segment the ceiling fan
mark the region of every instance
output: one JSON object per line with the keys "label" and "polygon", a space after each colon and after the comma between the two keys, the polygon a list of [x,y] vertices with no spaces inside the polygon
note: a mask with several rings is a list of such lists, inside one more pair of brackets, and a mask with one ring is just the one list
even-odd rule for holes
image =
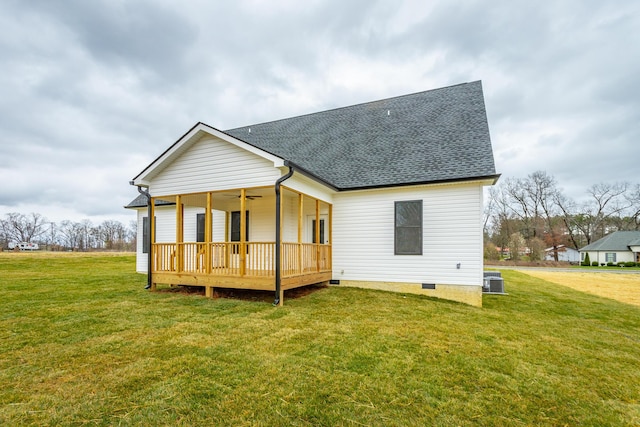
{"label": "ceiling fan", "polygon": [[[245,194],[245,198],[249,200],[252,200],[264,197],[260,195],[251,195],[247,194],[246,196]],[[227,197],[232,198],[241,198],[241,196],[239,195],[228,194]]]}

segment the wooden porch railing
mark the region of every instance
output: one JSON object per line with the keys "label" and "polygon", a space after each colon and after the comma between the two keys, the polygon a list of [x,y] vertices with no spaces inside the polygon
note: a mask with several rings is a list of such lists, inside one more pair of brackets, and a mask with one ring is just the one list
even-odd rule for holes
{"label": "wooden porch railing", "polygon": [[[273,277],[275,273],[275,242],[217,242],[213,243],[153,243],[153,272],[191,273],[241,277],[245,276],[258,277]],[[326,272],[331,270],[331,246],[324,244],[302,243],[282,243],[281,261],[283,277],[320,272]]]}

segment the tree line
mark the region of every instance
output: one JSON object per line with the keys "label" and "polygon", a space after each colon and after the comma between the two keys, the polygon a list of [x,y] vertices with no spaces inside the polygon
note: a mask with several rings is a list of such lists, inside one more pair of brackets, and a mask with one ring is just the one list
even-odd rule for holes
{"label": "tree line", "polygon": [[118,221],[106,220],[99,224],[95,225],[88,219],[78,222],[66,220],[57,223],[49,221],[39,213],[24,214],[20,213],[7,213],[4,219],[0,219],[0,248],[8,249],[10,243],[36,243],[42,248],[46,248],[50,250],[76,250],[80,251],[99,250],[135,251],[137,230],[136,221],[131,221],[128,227]]}
{"label": "tree line", "polygon": [[[498,259],[508,253],[513,260],[525,255],[531,260],[544,259],[546,248],[550,248],[554,258],[558,260],[558,251],[562,246],[579,249],[616,230],[640,230],[640,185],[623,182],[594,184],[585,190],[586,198],[579,203],[566,196],[554,177],[543,171],[536,171],[524,178],[504,178],[489,190],[484,212],[485,258]],[[119,221],[107,220],[95,226],[89,219],[78,222],[65,220],[58,223],[50,222],[38,213],[25,214],[9,212],[0,222],[0,247],[7,249],[10,242],[21,242],[36,243],[51,250],[112,250],[135,251],[137,231],[136,221],[131,221],[127,227]]]}
{"label": "tree line", "polygon": [[585,190],[586,199],[578,203],[564,194],[554,177],[543,171],[536,171],[524,178],[505,178],[489,189],[489,195],[485,208],[484,228],[485,236],[485,257],[489,259],[497,259],[508,253],[513,260],[526,255],[531,260],[544,259],[545,249],[550,248],[555,260],[558,261],[558,250],[562,246],[579,249],[597,240],[614,231],[623,230],[640,230],[640,185],[623,182],[594,184]]}

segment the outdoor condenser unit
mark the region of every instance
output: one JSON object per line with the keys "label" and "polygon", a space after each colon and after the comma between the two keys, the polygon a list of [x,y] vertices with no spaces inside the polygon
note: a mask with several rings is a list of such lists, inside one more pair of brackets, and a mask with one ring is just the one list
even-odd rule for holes
{"label": "outdoor condenser unit", "polygon": [[504,281],[502,277],[500,272],[484,272],[483,292],[492,293],[505,293],[504,288]]}

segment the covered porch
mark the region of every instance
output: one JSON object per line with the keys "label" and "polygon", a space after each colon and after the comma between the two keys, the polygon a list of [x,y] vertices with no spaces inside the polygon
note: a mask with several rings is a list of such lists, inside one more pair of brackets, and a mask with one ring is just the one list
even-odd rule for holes
{"label": "covered porch", "polygon": [[[282,304],[284,290],[331,280],[332,271],[331,234],[332,208],[331,204],[284,186],[281,187],[279,209],[276,208],[276,195],[273,186],[153,197],[150,232],[152,290],[158,284],[203,286],[207,296],[212,297],[214,288],[229,288],[280,291],[275,300]],[[163,219],[156,215],[156,199],[175,204],[175,220],[169,221],[165,211]],[[173,233],[169,232],[170,223],[175,224]],[[280,272],[275,271],[279,257]],[[275,286],[278,278],[281,285]],[[275,225],[278,219],[281,227]],[[276,250],[278,240],[280,251]]]}

